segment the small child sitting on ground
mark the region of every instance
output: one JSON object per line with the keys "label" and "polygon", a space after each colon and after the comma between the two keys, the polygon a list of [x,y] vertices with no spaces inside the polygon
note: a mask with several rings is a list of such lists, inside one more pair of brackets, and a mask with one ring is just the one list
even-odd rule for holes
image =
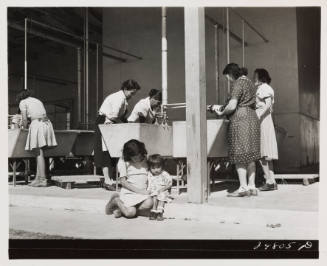
{"label": "small child sitting on ground", "polygon": [[163,221],[163,215],[165,203],[169,201],[169,194],[168,190],[172,187],[172,178],[167,172],[163,170],[164,163],[164,159],[158,154],[153,155],[149,156],[148,161],[149,172],[148,173],[148,190],[152,193],[150,194],[153,198],[153,207],[150,213],[149,219],[154,220]]}

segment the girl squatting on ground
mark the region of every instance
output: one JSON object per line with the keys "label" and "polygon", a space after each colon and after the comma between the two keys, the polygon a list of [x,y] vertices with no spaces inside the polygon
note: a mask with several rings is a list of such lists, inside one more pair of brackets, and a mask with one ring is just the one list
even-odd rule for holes
{"label": "girl squatting on ground", "polygon": [[125,143],[123,149],[123,156],[119,160],[117,167],[120,177],[119,177],[122,187],[120,193],[114,193],[106,206],[105,211],[107,215],[113,214],[117,218],[123,216],[127,218],[133,218],[139,215],[148,215],[149,212],[153,205],[152,197],[150,195],[150,191],[147,190],[148,184],[148,176],[147,153],[144,143],[134,139],[132,139]]}

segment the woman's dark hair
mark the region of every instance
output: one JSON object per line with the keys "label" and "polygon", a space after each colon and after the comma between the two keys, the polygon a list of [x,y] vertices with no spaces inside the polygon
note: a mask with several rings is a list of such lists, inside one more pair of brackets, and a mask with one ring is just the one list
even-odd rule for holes
{"label": "woman's dark hair", "polygon": [[163,168],[164,166],[164,160],[161,156],[160,154],[153,154],[148,157],[148,165],[149,169],[152,167],[159,167]]}
{"label": "woman's dark hair", "polygon": [[265,83],[270,84],[271,80],[271,78],[267,70],[262,68],[257,68],[259,69],[255,69],[254,73],[257,74],[258,78],[259,81]]}
{"label": "woman's dark hair", "polygon": [[245,77],[248,73],[248,72],[247,68],[243,67],[240,68],[237,63],[229,63],[231,64],[227,64],[223,71],[223,75],[227,75],[227,74],[232,76],[234,80],[238,79],[240,76],[245,75]]}
{"label": "woman's dark hair", "polygon": [[136,90],[140,90],[141,87],[140,86],[135,80],[130,79],[125,81],[124,81],[121,86],[121,90],[129,90],[127,91]]}
{"label": "woman's dark hair", "polygon": [[149,97],[161,102],[162,100],[162,92],[160,90],[156,89],[151,89],[149,93]]}
{"label": "woman's dark hair", "polygon": [[23,89],[17,94],[16,98],[16,102],[19,103],[20,101],[25,99],[31,96],[32,95],[32,91],[28,89]]}
{"label": "woman's dark hair", "polygon": [[125,162],[131,161],[131,157],[136,156],[140,154],[145,158],[147,154],[146,147],[145,149],[145,144],[135,139],[132,139],[130,140],[124,144],[123,149],[123,158]]}

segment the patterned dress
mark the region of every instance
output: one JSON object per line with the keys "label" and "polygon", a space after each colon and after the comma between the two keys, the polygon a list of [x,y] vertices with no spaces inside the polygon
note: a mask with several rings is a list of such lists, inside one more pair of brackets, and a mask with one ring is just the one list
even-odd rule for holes
{"label": "patterned dress", "polygon": [[255,87],[251,80],[244,76],[242,76],[235,81],[232,88],[231,97],[233,99],[237,99],[238,103],[235,112],[229,116],[230,122],[228,128],[228,135],[229,157],[230,162],[236,164],[248,164],[259,159],[260,159],[260,123],[255,111],[256,93]]}
{"label": "patterned dress", "polygon": [[[270,85],[264,83],[259,85],[257,90],[256,97],[256,112],[261,122],[261,157],[263,157],[267,160],[278,160],[278,151],[275,130],[271,113],[272,115],[274,100],[274,91]],[[269,109],[264,113],[264,109],[266,105],[266,99],[271,98],[271,105]]]}
{"label": "patterned dress", "polygon": [[150,172],[148,174],[148,190],[152,191],[151,192],[151,196],[157,196],[157,199],[161,201],[169,202],[169,194],[168,190],[164,191],[159,193],[159,190],[169,185],[172,185],[172,177],[165,171],[162,172],[162,173],[156,176],[152,176],[154,175]]}

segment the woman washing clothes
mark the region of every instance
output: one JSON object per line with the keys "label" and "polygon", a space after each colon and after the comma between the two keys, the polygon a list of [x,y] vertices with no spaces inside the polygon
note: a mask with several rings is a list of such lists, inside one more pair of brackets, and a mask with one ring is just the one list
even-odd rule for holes
{"label": "woman washing clothes", "polygon": [[25,149],[36,153],[36,160],[37,164],[36,177],[29,185],[35,187],[46,187],[47,185],[46,170],[44,154],[45,149],[50,147],[57,146],[57,144],[52,124],[50,120],[48,119],[45,108],[42,102],[38,99],[31,96],[31,91],[28,89],[23,89],[17,96],[16,100],[19,104],[19,109],[21,113],[22,117],[22,124],[24,128],[28,128],[28,119],[31,121],[26,142]]}
{"label": "woman washing clothes", "polygon": [[107,148],[102,137],[98,125],[103,124],[123,123],[126,122],[126,117],[128,102],[136,93],[140,88],[139,84],[135,80],[129,79],[122,83],[121,88],[118,92],[113,93],[106,97],[99,110],[98,115],[96,122],[95,136],[94,157],[95,167],[101,167],[103,172],[104,178],[104,187],[110,190],[115,190],[115,187],[113,185],[114,180],[113,179],[115,171],[116,161],[110,156],[110,152]]}
{"label": "woman washing clothes", "polygon": [[155,89],[151,89],[147,98],[142,99],[134,106],[133,110],[128,118],[128,122],[132,122],[147,123],[151,124],[155,123],[156,119],[156,114],[161,105],[162,98],[162,94],[160,90]]}
{"label": "woman washing clothes", "polygon": [[239,188],[235,191],[226,195],[230,197],[257,196],[258,192],[255,186],[255,161],[260,160],[260,123],[255,111],[256,95],[255,87],[251,80],[246,77],[247,71],[234,63],[230,63],[224,68],[223,75],[230,81],[232,86],[231,91],[231,97],[224,108],[218,105],[215,105],[211,108],[220,116],[227,115],[230,121],[228,127],[227,138],[229,150],[229,161],[233,164],[235,164],[240,184]]}
{"label": "woman washing clothes", "polygon": [[263,69],[256,69],[254,72],[254,80],[257,87],[256,98],[256,112],[261,123],[261,157],[260,162],[262,166],[264,173],[265,180],[265,184],[258,189],[261,191],[266,191],[277,190],[277,184],[274,177],[273,160],[278,160],[278,153],[276,137],[275,130],[272,118],[273,107],[274,101],[274,92],[273,88],[269,85],[271,81],[270,75],[267,70]]}

